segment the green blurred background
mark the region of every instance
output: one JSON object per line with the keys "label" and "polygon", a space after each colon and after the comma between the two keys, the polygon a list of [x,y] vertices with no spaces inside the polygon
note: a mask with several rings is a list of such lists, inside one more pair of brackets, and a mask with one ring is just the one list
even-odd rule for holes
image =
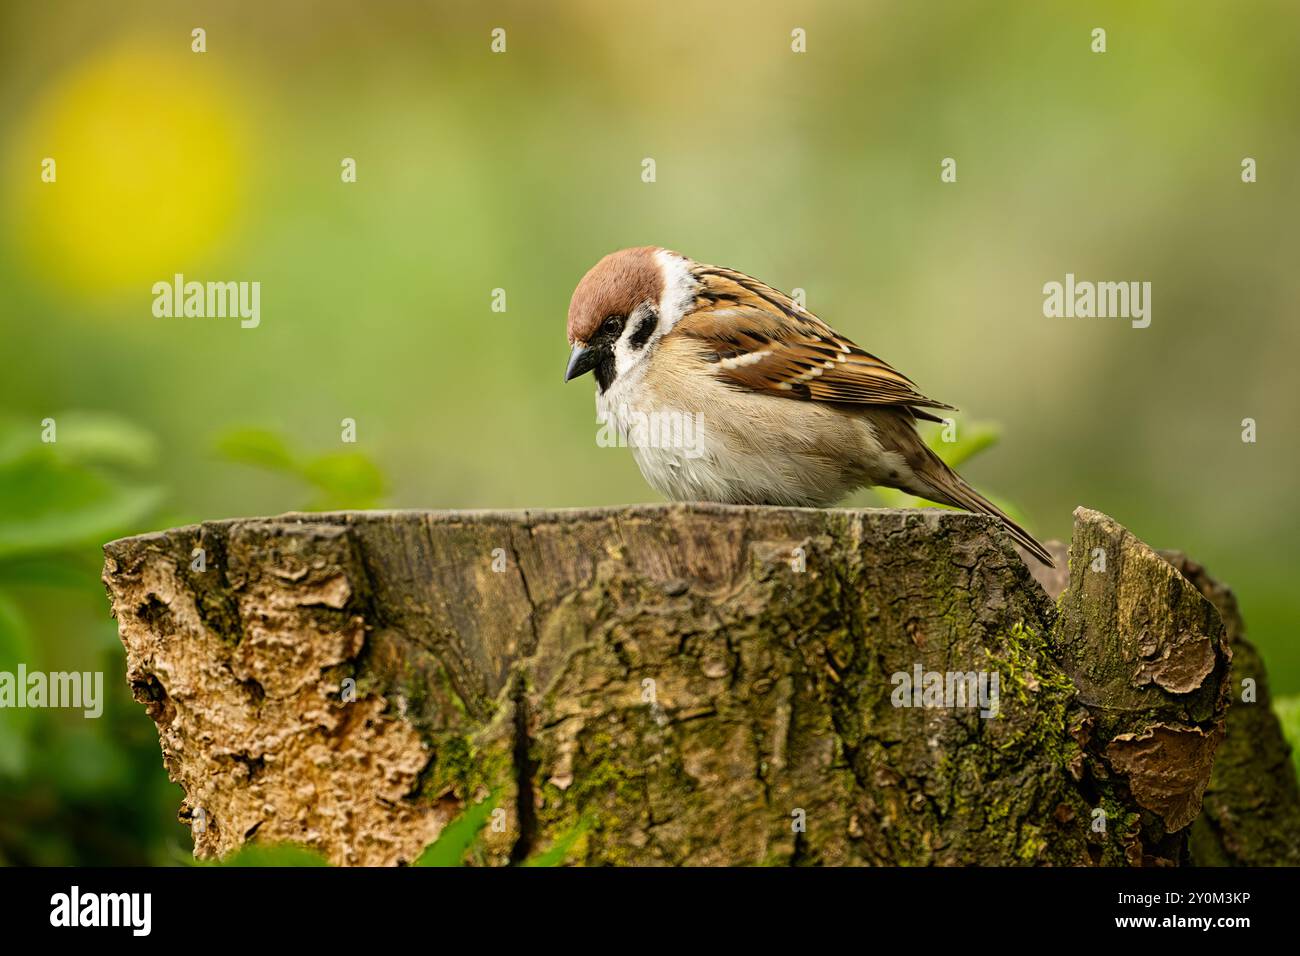
{"label": "green blurred background", "polygon": [[[596,505],[655,500],[626,451],[598,448],[590,381],[561,385],[567,298],[584,271],[608,250],[652,242],[806,292],[809,308],[976,421],[998,423],[1001,442],[964,467],[973,483],[1014,504],[1040,537],[1067,537],[1076,504],[1107,511],[1153,545],[1183,548],[1235,588],[1278,693],[1300,693],[1299,596],[1294,584],[1297,386],[1300,10],[1295,3],[716,3],[157,3],[7,2],[0,6],[0,412],[0,669],[104,669],[112,698],[98,722],[57,711],[0,711],[0,860],[11,863],[175,863],[187,857],[190,835],[174,818],[181,794],[161,770],[154,728],[122,683],[122,657],[98,575],[100,543],[114,536],[199,520],[316,507],[493,508]],[[1082,279],[1152,281],[1153,324],[1141,331],[1118,319],[1044,319],[1042,286],[1070,272]],[[180,272],[190,279],[262,282],[261,321],[153,318],[151,285]],[[958,160],[958,182],[939,182],[942,158]],[[1259,182],[1242,184],[1242,158],[1257,159]],[[341,419],[356,419],[357,444],[340,443]],[[1107,53],[1090,52],[1092,28],[1107,29]],[[207,53],[191,53],[192,28],[207,29]],[[492,28],[506,28],[507,53],[490,52]],[[43,419],[56,419],[58,442],[40,443]],[[340,181],[344,157],[357,160],[357,183]],[[807,53],[791,52],[792,29],[807,30]],[[1241,441],[1245,417],[1258,420],[1258,442]],[[57,160],[57,182],[41,182],[43,158]],[[641,181],[643,158],[656,159],[657,182]],[[491,311],[493,289],[506,289],[507,312]]]}

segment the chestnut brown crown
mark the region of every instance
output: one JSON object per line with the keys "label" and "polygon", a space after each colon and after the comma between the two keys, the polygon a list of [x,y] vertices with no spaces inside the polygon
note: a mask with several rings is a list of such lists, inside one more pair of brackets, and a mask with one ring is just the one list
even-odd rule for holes
{"label": "chestnut brown crown", "polygon": [[570,344],[588,343],[607,318],[613,316],[627,318],[638,306],[647,301],[658,303],[663,291],[663,275],[656,257],[657,247],[645,246],[625,249],[606,255],[587,272],[574,291],[568,311],[567,335]]}

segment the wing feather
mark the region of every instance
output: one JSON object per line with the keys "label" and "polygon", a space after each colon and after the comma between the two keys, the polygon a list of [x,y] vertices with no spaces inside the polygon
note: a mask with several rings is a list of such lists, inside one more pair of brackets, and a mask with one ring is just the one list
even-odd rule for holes
{"label": "wing feather", "polygon": [[913,409],[917,417],[935,419],[921,408],[953,410],[953,406],[925,397],[909,378],[835,331],[783,293],[735,270],[701,266],[694,272],[699,285],[693,310],[674,327],[674,332],[694,338],[702,348],[705,359],[717,365],[717,375],[730,385],[786,397],[813,401],[904,406]]}

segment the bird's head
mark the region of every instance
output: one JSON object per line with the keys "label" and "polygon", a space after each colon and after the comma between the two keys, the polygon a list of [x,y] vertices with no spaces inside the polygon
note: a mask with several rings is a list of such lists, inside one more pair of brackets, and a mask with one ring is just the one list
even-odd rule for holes
{"label": "bird's head", "polygon": [[566,381],[593,371],[602,394],[616,379],[640,365],[652,352],[658,341],[688,309],[693,299],[694,280],[691,275],[691,260],[665,249],[649,246],[624,249],[605,256],[585,274],[575,290],[569,307],[567,333],[572,350],[565,375]]}

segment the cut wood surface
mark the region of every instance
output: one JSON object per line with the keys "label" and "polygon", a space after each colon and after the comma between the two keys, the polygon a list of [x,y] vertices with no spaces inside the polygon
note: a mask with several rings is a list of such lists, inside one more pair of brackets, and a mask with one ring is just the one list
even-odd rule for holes
{"label": "cut wood surface", "polygon": [[[727,865],[996,864],[1105,865],[1296,862],[1300,809],[1287,749],[1268,707],[1263,665],[1245,639],[1232,595],[1181,555],[1160,556],[1107,516],[1080,508],[1067,564],[1036,579],[995,522],[948,510],[825,510],[669,504],[571,511],[330,513],[224,520],[109,543],[104,575],[126,653],[126,678],[158,727],[164,765],[186,793],[180,816],[191,823],[198,857],[222,856],[249,841],[303,843],[338,864],[410,864],[467,806],[491,799],[495,810],[465,862],[497,866],[547,855],[567,863]],[[1243,701],[1247,676],[1264,694]]]}

